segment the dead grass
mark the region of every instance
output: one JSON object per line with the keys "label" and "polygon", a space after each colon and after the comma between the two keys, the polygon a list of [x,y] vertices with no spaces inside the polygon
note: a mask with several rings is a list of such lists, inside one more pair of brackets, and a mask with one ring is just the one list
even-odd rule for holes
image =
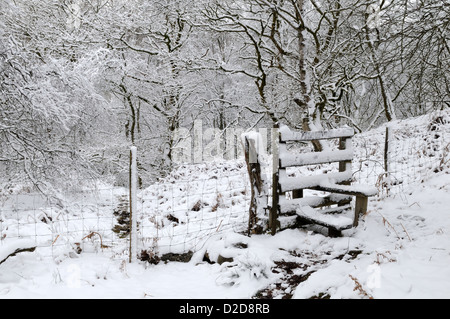
{"label": "dead grass", "polygon": [[359,295],[360,295],[365,298],[370,299],[374,299],[363,287],[361,283],[359,282],[357,278],[352,276],[353,275],[349,275],[349,276],[353,281],[355,285],[353,291],[357,291]]}

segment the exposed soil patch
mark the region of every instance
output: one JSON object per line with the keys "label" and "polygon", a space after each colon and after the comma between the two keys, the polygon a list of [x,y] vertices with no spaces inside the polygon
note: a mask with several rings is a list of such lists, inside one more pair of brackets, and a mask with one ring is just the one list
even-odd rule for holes
{"label": "exposed soil patch", "polygon": [[[291,251],[290,254],[295,257],[302,258],[303,262],[279,260],[274,262],[276,266],[272,268],[272,273],[282,274],[280,281],[272,284],[256,293],[253,297],[255,299],[271,299],[276,298],[287,299],[291,299],[296,288],[302,283],[308,280],[311,275],[319,269],[324,267],[334,259],[349,261],[357,258],[362,252],[361,250],[352,250],[332,258],[330,258],[330,253],[326,253],[320,256],[307,252],[300,252]],[[311,296],[311,299],[327,299],[331,296],[324,292],[315,296]],[[305,256],[307,261],[305,263]]]}

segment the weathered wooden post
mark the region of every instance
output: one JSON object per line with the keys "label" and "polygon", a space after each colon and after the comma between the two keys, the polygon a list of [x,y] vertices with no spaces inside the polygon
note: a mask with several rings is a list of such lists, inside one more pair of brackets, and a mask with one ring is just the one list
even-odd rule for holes
{"label": "weathered wooden post", "polygon": [[130,184],[129,194],[130,198],[130,243],[129,250],[130,248],[129,260],[130,264],[137,255],[137,148],[133,145],[130,150],[130,168],[129,172]]}
{"label": "weathered wooden post", "polygon": [[[352,147],[352,138],[350,137],[343,137],[339,138],[339,150],[346,150],[351,147]],[[344,172],[353,170],[352,169],[352,163],[351,159],[346,161],[340,161],[339,164],[339,172]],[[357,207],[356,206],[353,221],[353,225],[355,228],[358,224],[359,220],[359,211],[357,214]],[[336,232],[332,229],[330,227],[329,232],[329,233],[331,237],[340,237],[340,232]],[[347,180],[340,183],[338,184],[342,185],[351,185],[351,180]],[[361,203],[360,200],[356,199],[356,204],[354,205],[358,205]],[[347,205],[344,203],[338,203],[338,206],[342,206]]]}
{"label": "weathered wooden post", "polygon": [[[339,150],[346,150],[352,147],[352,138],[350,137],[342,137],[340,138],[339,139]],[[339,164],[339,172],[344,172],[353,170],[352,169],[352,162],[351,160],[347,160],[345,161],[340,161]],[[351,185],[351,181],[347,180],[338,184],[345,185]]]}
{"label": "weathered wooden post", "polygon": [[279,152],[278,148],[279,138],[279,124],[275,123],[273,127],[271,139],[272,153],[273,158],[272,165],[272,205],[269,214],[269,229],[271,230],[271,234],[275,236],[278,225],[278,210],[279,198],[278,187],[279,175],[278,171],[279,165]]}
{"label": "weathered wooden post", "polygon": [[367,213],[368,203],[368,197],[366,196],[358,195],[356,196],[355,205],[355,213],[353,227],[357,227],[359,222],[359,218],[365,214]]}
{"label": "weathered wooden post", "polygon": [[244,150],[247,167],[250,180],[251,190],[251,199],[249,212],[248,235],[255,234],[260,234],[264,231],[264,227],[261,224],[260,218],[265,207],[260,206],[266,206],[266,203],[261,202],[261,198],[265,195],[262,174],[261,161],[257,149],[259,141],[244,134]]}
{"label": "weathered wooden post", "polygon": [[385,137],[384,156],[384,167],[386,175],[389,173],[389,164],[388,160],[389,156],[388,157],[389,151],[389,145],[390,135],[389,126],[386,126]]}
{"label": "weathered wooden post", "polygon": [[389,152],[390,152],[389,148],[390,140],[390,129],[388,124],[386,127],[385,135],[384,156],[384,168],[385,172],[384,175],[384,180],[382,184],[385,187],[386,191],[386,195],[389,195],[390,187],[391,184],[390,181]]}

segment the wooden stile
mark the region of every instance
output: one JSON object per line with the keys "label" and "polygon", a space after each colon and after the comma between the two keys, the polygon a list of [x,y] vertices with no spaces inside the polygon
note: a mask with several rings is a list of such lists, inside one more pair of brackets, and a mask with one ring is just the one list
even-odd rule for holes
{"label": "wooden stile", "polygon": [[[368,197],[376,195],[377,191],[374,187],[370,187],[358,185],[351,185],[353,152],[352,139],[354,132],[352,128],[346,128],[313,132],[295,132],[284,126],[280,128],[279,139],[279,152],[274,159],[274,170],[277,165],[276,183],[273,187],[273,197],[272,218],[297,215],[296,225],[302,222],[317,224],[328,228],[330,236],[340,236],[342,230],[357,226],[359,217],[367,212]],[[334,150],[329,150],[317,152],[293,154],[288,151],[287,143],[301,143],[331,139],[339,139],[338,148]],[[290,167],[294,167],[330,163],[339,162],[339,172],[310,176],[288,177],[286,171]],[[303,198],[305,188],[331,193],[324,197],[316,196]],[[355,197],[355,210],[351,217],[337,215],[351,210],[351,199]],[[292,192],[292,200],[286,199],[286,192]],[[272,230],[272,235],[277,231]],[[272,220],[272,225],[276,224]]]}

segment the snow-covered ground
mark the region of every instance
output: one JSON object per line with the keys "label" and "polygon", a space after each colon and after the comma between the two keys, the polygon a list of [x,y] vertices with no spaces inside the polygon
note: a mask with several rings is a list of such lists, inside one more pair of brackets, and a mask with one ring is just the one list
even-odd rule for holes
{"label": "snow-covered ground", "polygon": [[[109,232],[115,222],[111,210],[117,206],[121,195],[126,195],[126,191],[118,189],[113,193],[105,191],[99,208],[91,209],[90,201],[83,201],[83,211],[62,208],[42,209],[19,217],[11,202],[5,201],[2,208],[0,258],[21,245],[22,240],[39,244],[35,251],[20,253],[0,264],[0,298],[222,298],[450,298],[450,193],[449,136],[450,117],[447,113],[440,113],[442,120],[437,129],[429,127],[437,115],[393,123],[392,152],[401,152],[392,156],[395,174],[389,178],[382,177],[384,137],[384,127],[354,137],[356,156],[354,163],[356,179],[378,185],[381,195],[369,199],[369,210],[356,229],[345,230],[341,238],[328,238],[318,229],[288,229],[272,235],[244,235],[250,193],[242,160],[188,166],[175,172],[165,180],[141,192],[139,206],[140,248],[156,254],[195,252],[189,262],[174,262],[151,264],[145,261],[128,262],[127,241]],[[388,197],[382,181],[395,184]],[[105,232],[81,239],[99,227]],[[65,235],[55,236],[64,226],[72,230]],[[28,233],[34,235],[20,240],[16,235]],[[16,220],[35,220],[25,226]],[[207,262],[205,253],[210,261],[223,260],[221,264]],[[434,140],[439,140],[440,148],[433,148]],[[82,211],[83,220],[72,215]],[[100,236],[105,244],[109,247],[100,247]],[[75,251],[78,247],[82,248],[81,254]]]}

